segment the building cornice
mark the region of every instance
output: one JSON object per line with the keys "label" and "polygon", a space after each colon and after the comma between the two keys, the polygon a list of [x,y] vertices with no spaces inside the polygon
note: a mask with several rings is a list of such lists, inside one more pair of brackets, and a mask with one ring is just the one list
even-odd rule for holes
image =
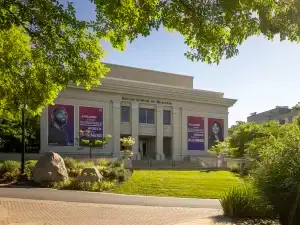
{"label": "building cornice", "polygon": [[[233,99],[224,98],[220,97],[220,93],[209,92],[191,89],[178,88],[173,86],[159,85],[151,83],[139,82],[135,82],[130,80],[111,78],[107,78],[101,80],[102,85],[90,89],[94,91],[99,91],[109,93],[113,93],[123,95],[127,95],[148,97],[172,100],[177,101],[193,102],[200,103],[216,105],[230,107],[234,105],[237,100]],[[74,88],[84,89],[84,86],[77,86],[74,84],[70,84],[69,87]]]}

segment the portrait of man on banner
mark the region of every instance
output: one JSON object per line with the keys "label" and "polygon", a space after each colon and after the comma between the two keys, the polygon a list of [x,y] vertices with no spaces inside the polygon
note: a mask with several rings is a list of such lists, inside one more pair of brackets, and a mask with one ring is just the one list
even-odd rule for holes
{"label": "portrait of man on banner", "polygon": [[71,105],[67,105],[57,104],[52,106],[48,106],[48,145],[63,146],[70,146],[74,145],[74,106]]}

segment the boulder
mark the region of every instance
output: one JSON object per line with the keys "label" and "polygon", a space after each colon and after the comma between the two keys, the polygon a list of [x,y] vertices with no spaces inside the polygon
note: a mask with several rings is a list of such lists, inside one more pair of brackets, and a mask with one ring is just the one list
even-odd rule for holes
{"label": "boulder", "polygon": [[83,168],[83,171],[82,169],[81,174],[77,179],[78,182],[100,182],[102,179],[103,178],[99,171],[96,167],[86,167],[88,168]]}
{"label": "boulder", "polygon": [[68,175],[63,158],[59,155],[57,153],[51,152],[46,152],[38,161],[35,166],[33,170],[33,181],[37,183],[48,183],[55,182],[64,181],[68,179]]}

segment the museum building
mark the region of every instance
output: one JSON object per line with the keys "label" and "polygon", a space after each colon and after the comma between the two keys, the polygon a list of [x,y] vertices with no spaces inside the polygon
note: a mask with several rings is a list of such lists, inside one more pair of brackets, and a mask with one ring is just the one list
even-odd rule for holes
{"label": "museum building", "polygon": [[88,154],[89,148],[79,146],[78,137],[87,131],[90,138],[100,139],[109,133],[112,137],[103,148],[97,148],[93,150],[93,155],[119,157],[122,147],[120,141],[120,137],[132,136],[136,143],[131,147],[134,154],[133,159],[154,159],[158,160],[169,159],[181,160],[185,157],[208,155],[207,150],[218,141],[223,141],[228,133],[228,108],[234,105],[237,100],[224,98],[224,93],[193,89],[193,77],[111,64],[106,64],[111,70],[105,78],[101,80],[102,85],[87,91],[82,86],[71,85],[59,94],[54,105],[47,106],[41,115],[41,152],[52,151],[64,154]]}

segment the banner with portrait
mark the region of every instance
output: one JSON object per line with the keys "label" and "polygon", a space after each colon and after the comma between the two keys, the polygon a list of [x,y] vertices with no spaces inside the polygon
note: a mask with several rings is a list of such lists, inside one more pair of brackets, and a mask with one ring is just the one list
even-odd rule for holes
{"label": "banner with portrait", "polygon": [[98,139],[96,140],[102,139],[104,134],[103,133],[103,108],[89,107],[83,106],[79,106],[79,122],[80,138],[84,137],[84,139],[89,140],[93,140]]}
{"label": "banner with portrait", "polygon": [[215,145],[217,141],[221,141],[220,142],[224,141],[224,121],[223,119],[209,118],[208,119],[208,133],[209,137],[208,142],[208,147],[209,149]]}
{"label": "banner with portrait", "polygon": [[187,119],[187,133],[188,150],[205,150],[204,139],[205,141],[204,134],[204,117],[200,117],[188,116]]}
{"label": "banner with portrait", "polygon": [[49,105],[48,108],[48,145],[59,146],[73,146],[74,144],[74,105],[54,104],[56,105]]}

